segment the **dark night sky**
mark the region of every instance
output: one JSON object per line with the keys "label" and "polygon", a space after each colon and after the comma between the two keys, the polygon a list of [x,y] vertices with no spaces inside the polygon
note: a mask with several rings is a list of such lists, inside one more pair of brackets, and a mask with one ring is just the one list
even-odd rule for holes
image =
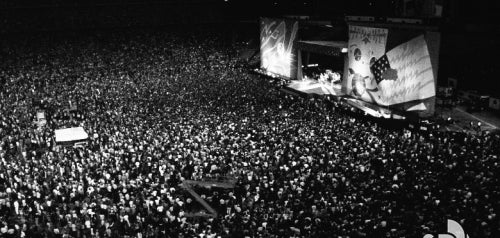
{"label": "dark night sky", "polygon": [[[35,0],[6,0],[0,2],[1,19],[3,24],[14,24],[6,21],[15,18],[14,13],[25,18],[33,18],[43,15],[43,19],[49,21],[65,14],[72,15],[79,19],[87,17],[92,18],[93,14],[104,13],[111,17],[115,15],[127,15],[133,18],[138,16],[155,18],[161,15],[173,15],[179,17],[190,15],[195,19],[202,21],[206,20],[207,14],[211,18],[219,18],[239,20],[264,15],[309,15],[327,19],[347,15],[394,16],[401,16],[402,13],[400,7],[402,0]],[[500,9],[498,1],[487,0],[471,1],[436,0],[414,0],[416,8],[423,7],[425,2],[435,2],[444,6],[443,16],[447,18],[452,18],[457,21],[478,22],[495,20]],[[93,13],[84,13],[91,8]],[[49,11],[52,15],[45,13]]]}

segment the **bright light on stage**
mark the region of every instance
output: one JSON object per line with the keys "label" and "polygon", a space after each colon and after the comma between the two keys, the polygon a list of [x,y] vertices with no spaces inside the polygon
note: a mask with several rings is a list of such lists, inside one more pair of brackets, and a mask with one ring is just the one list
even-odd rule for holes
{"label": "bright light on stage", "polygon": [[347,53],[348,51],[348,49],[346,48],[342,48],[341,51],[343,53]]}

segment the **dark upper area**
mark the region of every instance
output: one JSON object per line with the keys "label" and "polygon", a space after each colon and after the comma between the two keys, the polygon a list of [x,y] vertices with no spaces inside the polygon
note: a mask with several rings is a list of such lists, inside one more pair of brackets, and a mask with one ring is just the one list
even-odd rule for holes
{"label": "dark upper area", "polygon": [[[237,22],[256,24],[259,16],[308,16],[312,19],[331,21],[335,27],[329,29],[331,37],[340,35],[346,39],[325,39],[329,40],[347,40],[347,34],[338,34],[337,27],[345,27],[345,15],[389,17],[424,18],[439,26],[442,33],[440,67],[439,65],[440,76],[445,82],[448,77],[458,78],[462,88],[478,87],[480,91],[494,88],[488,86],[494,84],[494,75],[498,75],[498,60],[492,60],[498,51],[496,36],[500,35],[500,29],[495,20],[499,11],[499,1],[481,0],[477,1],[423,0],[398,1],[392,0],[231,0],[35,0],[1,0],[0,8],[0,38],[34,32],[53,32],[68,31],[80,33],[84,30],[128,28],[147,28],[174,25],[213,23],[223,25],[230,25]],[[256,38],[259,33],[255,30],[252,35]],[[249,29],[258,29],[254,24]],[[443,9],[437,15],[436,9]]]}

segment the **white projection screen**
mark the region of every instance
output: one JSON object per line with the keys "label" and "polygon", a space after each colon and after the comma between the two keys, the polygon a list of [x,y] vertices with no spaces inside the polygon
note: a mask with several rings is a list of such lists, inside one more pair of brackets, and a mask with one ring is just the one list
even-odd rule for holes
{"label": "white projection screen", "polygon": [[435,101],[440,38],[440,34],[432,31],[400,28],[388,28],[354,25],[349,25],[348,60],[348,68],[343,83],[343,92],[355,98],[378,105],[409,112],[414,112],[421,116],[429,116],[433,114]]}
{"label": "white projection screen", "polygon": [[298,21],[294,20],[283,19],[261,18],[260,25],[260,43],[261,69],[271,73],[277,74],[289,78],[296,78],[297,71],[296,64],[297,59],[295,45],[297,40],[298,28]]}

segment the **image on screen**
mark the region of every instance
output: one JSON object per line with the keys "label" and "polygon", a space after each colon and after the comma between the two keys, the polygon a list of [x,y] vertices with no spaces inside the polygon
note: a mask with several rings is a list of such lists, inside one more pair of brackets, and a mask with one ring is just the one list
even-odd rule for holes
{"label": "image on screen", "polygon": [[437,65],[439,50],[439,36],[432,32],[377,28],[350,25],[349,30],[348,57],[348,72],[343,84],[343,89],[346,94],[358,99],[381,106],[386,106],[400,110],[422,114],[433,114],[436,91]]}
{"label": "image on screen", "polygon": [[297,39],[298,29],[298,22],[294,20],[262,18],[261,17],[260,36],[261,45],[260,43],[261,68],[268,72],[280,75],[289,78],[296,78],[296,60],[297,62],[295,47],[295,43]]}

